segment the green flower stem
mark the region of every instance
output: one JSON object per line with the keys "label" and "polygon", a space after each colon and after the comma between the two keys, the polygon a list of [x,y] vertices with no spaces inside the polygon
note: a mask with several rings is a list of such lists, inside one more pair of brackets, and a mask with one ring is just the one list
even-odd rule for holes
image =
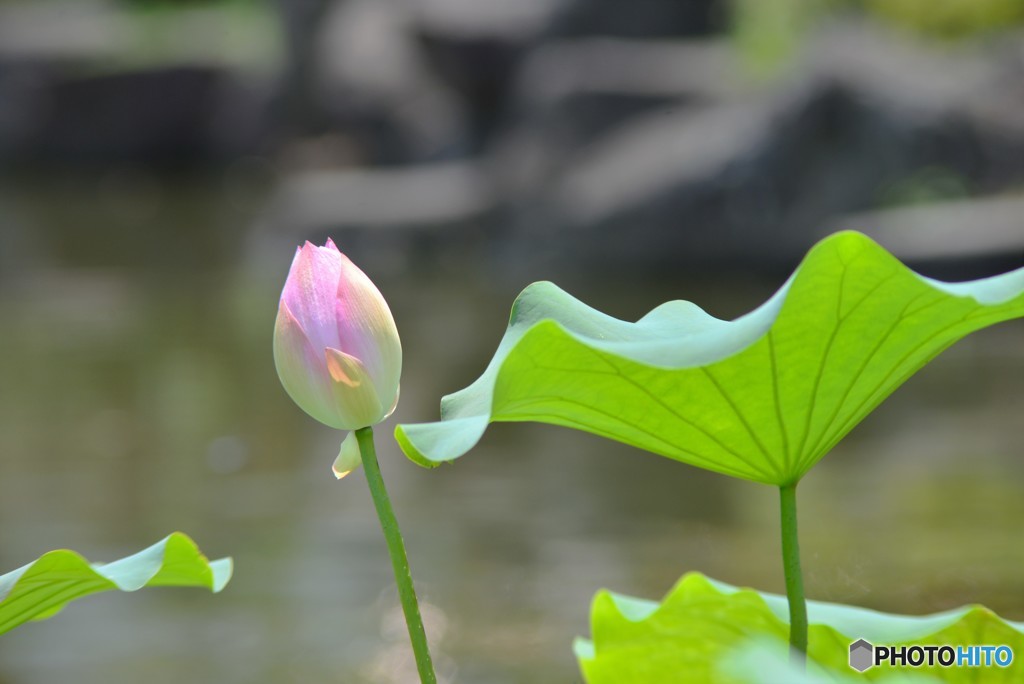
{"label": "green flower stem", "polygon": [[369,487],[391,558],[397,587],[415,657],[421,684],[436,684],[436,679],[405,549],[400,530],[386,490],[375,452],[372,427],[365,427],[355,431]]}
{"label": "green flower stem", "polygon": [[782,549],[786,590],[789,605],[790,623],[790,643],[792,650],[792,657],[795,664],[802,666],[805,662],[808,638],[808,624],[806,602],[804,592],[798,540],[796,497],[796,482],[780,487]]}

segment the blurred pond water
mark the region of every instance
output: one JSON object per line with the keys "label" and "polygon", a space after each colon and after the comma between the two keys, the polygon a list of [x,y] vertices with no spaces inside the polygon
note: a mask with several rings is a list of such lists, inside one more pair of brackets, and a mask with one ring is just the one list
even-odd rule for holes
{"label": "blurred pond water", "polygon": [[[337,483],[329,472],[341,436],[308,419],[284,396],[274,371],[269,345],[278,296],[292,253],[261,248],[246,228],[260,218],[256,198],[202,180],[173,188],[131,174],[90,180],[35,179],[0,199],[0,458],[0,567],[12,570],[51,548],[72,547],[93,560],[114,559],[180,528],[212,556],[234,556],[236,577],[221,596],[172,589],[89,598],[52,620],[24,627],[0,639],[0,683],[31,684],[73,681],[82,684],[412,682],[414,674],[384,546],[360,471]],[[482,371],[503,331],[513,297],[527,280],[490,278],[478,263],[462,269],[396,268],[370,272],[393,307],[406,352],[401,402],[393,419],[378,429],[378,450],[407,541],[443,681],[473,684],[579,682],[570,647],[574,635],[588,635],[589,600],[600,587],[657,599],[685,572],[696,569],[727,582],[782,592],[775,490],[705,472],[569,430],[537,425],[496,425],[475,450],[452,466],[426,471],[405,460],[389,436],[395,421],[434,420],[440,395],[465,386]],[[899,612],[930,612],[977,600],[1009,618],[1024,619],[1024,477],[1020,418],[1024,413],[1024,326],[1018,321],[976,334],[948,351],[889,400],[808,476],[800,488],[802,545],[808,595]],[[621,272],[548,276],[601,310],[634,320],[667,298],[691,299],[721,318],[733,318],[762,302],[785,277],[639,277]],[[357,264],[387,261],[353,249]],[[347,251],[345,233],[333,237]]]}

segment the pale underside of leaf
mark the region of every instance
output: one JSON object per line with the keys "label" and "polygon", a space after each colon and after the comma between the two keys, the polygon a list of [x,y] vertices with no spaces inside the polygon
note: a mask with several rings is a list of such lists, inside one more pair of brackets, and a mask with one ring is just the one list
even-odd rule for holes
{"label": "pale underside of leaf", "polygon": [[44,619],[57,613],[70,601],[101,591],[114,590],[129,592],[148,586],[185,586],[204,587],[214,592],[220,592],[231,577],[233,566],[230,557],[209,562],[189,537],[181,533],[174,533],[147,549],[111,563],[90,563],[77,553],[67,550],[50,551],[31,563],[0,577],[0,635],[28,621]]}
{"label": "pale underside of leaf", "polygon": [[848,231],[827,238],[813,248],[787,283],[761,307],[734,321],[717,320],[690,302],[676,301],[662,305],[635,323],[619,321],[587,306],[549,283],[534,283],[517,298],[506,333],[484,374],[470,386],[443,399],[439,422],[397,426],[395,435],[406,454],[420,465],[432,466],[461,456],[477,443],[491,421],[538,421],[580,429],[717,472],[777,486],[796,482],[830,449],[906,379],[955,341],[980,328],[1024,315],[1024,269],[991,278],[949,285],[915,274],[868,237]]}

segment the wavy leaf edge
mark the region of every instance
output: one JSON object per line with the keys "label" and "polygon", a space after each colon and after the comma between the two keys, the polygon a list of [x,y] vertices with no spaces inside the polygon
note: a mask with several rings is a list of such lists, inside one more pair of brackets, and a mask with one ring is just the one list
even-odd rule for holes
{"label": "wavy leaf edge", "polygon": [[108,563],[97,562],[91,563],[79,553],[68,549],[59,549],[48,551],[35,560],[0,577],[0,635],[28,621],[45,619],[54,615],[70,602],[81,597],[108,590],[133,592],[147,586],[193,586],[206,588],[215,594],[223,590],[233,574],[233,559],[229,557],[209,561],[190,537],[180,532],[174,532],[156,543],[136,553]]}
{"label": "wavy leaf edge", "polygon": [[[933,291],[960,300],[971,299],[980,307],[1013,307],[1008,311],[994,311],[995,320],[967,323],[932,345],[914,369],[896,365],[885,384],[857,409],[861,414],[827,427],[843,436],[913,372],[959,338],[980,327],[1024,315],[1024,268],[980,279],[953,283],[939,281],[916,273],[868,237],[852,230],[831,235],[814,246],[779,290],[762,305],[731,321],[718,320],[690,301],[677,300],[664,303],[633,323],[614,318],[590,307],[546,280],[529,285],[515,300],[506,331],[483,374],[469,386],[442,398],[440,421],[395,426],[395,437],[406,456],[421,466],[434,467],[462,456],[479,442],[491,421],[533,420],[574,427],[629,443],[619,435],[612,435],[566,420],[552,419],[535,406],[517,413],[514,407],[503,407],[507,414],[494,414],[495,395],[516,380],[502,372],[517,350],[526,346],[534,337],[556,333],[582,348],[613,355],[625,363],[668,371],[705,369],[744,353],[771,335],[786,307],[795,280],[813,275],[816,267],[832,249],[854,261],[870,253],[880,269],[888,269],[926,284]],[[710,466],[695,456],[671,457],[749,480],[779,485],[799,480],[838,440],[826,432],[812,439],[808,428],[799,447],[805,451],[758,469],[741,464],[733,471],[709,458]],[[666,455],[679,445],[673,445],[654,452]]]}
{"label": "wavy leaf edge", "polygon": [[[592,638],[577,637],[572,644],[573,653],[585,671],[588,664],[593,665],[603,652],[599,635],[603,627],[608,629],[608,608],[614,620],[639,625],[671,616],[681,605],[701,609],[700,603],[707,598],[734,597],[766,609],[784,625],[788,625],[788,604],[785,596],[735,586],[712,579],[698,572],[689,572],[682,577],[660,602],[620,594],[607,590],[597,591],[591,606]],[[917,642],[974,617],[995,619],[1024,637],[1024,622],[1005,620],[988,608],[977,603],[926,615],[898,615],[850,605],[810,600],[806,603],[810,628],[826,628],[851,640],[860,638],[876,644],[896,644]],[[737,653],[759,642],[764,647],[773,642],[785,652],[785,641],[758,633],[757,626],[751,626],[746,635],[737,639],[738,646],[727,648],[726,653]],[[661,624],[660,638],[671,639],[671,634]],[[622,639],[621,633],[612,626],[611,637]],[[637,645],[627,640],[621,648],[632,648]],[[825,667],[815,663],[816,668]]]}
{"label": "wavy leaf edge", "polygon": [[[969,604],[944,611],[922,615],[904,615],[887,613],[868,608],[831,602],[807,600],[809,624],[826,625],[844,634],[855,633],[864,638],[881,642],[906,642],[951,626],[973,611],[995,614],[990,609],[980,604]],[[684,575],[660,602],[621,594],[608,590],[599,590],[595,596],[593,604],[608,600],[622,619],[637,623],[651,619],[659,612],[673,609],[670,600],[687,591],[713,590],[724,597],[738,595],[761,601],[776,617],[787,625],[789,616],[787,596],[757,590],[749,587],[739,587],[713,579],[699,572],[689,572]],[[889,622],[892,632],[865,632],[861,634],[859,630],[876,628],[865,625],[878,620]],[[999,619],[1024,635],[1024,623]]]}

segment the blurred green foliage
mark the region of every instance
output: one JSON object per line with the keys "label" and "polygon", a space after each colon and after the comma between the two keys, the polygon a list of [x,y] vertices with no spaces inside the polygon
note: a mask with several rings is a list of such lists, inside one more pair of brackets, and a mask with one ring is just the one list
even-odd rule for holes
{"label": "blurred green foliage", "polygon": [[1024,24],[1024,2],[1020,0],[864,0],[866,9],[873,15],[887,22],[914,30],[923,34],[943,38],[964,38]]}
{"label": "blurred green foliage", "polygon": [[183,9],[191,9],[199,7],[222,6],[259,6],[269,4],[268,0],[116,0],[120,6],[131,8],[157,8],[166,10]]}
{"label": "blurred green foliage", "polygon": [[878,205],[882,207],[897,207],[913,205],[922,205],[936,202],[966,199],[971,196],[971,189],[968,179],[953,169],[937,166],[930,166],[921,169],[893,183],[886,185],[878,200]]}
{"label": "blurred green foliage", "polygon": [[1024,0],[731,0],[731,29],[734,42],[747,69],[756,77],[768,77],[778,72],[800,48],[806,35],[819,22],[839,15],[860,16],[924,36],[943,39],[969,39],[1024,25]]}
{"label": "blurred green foliage", "polygon": [[836,4],[834,0],[777,0],[769,2],[762,0],[732,0],[732,34],[742,61],[755,78],[762,78],[771,76],[784,66],[800,47],[803,37],[811,26],[827,9]]}

